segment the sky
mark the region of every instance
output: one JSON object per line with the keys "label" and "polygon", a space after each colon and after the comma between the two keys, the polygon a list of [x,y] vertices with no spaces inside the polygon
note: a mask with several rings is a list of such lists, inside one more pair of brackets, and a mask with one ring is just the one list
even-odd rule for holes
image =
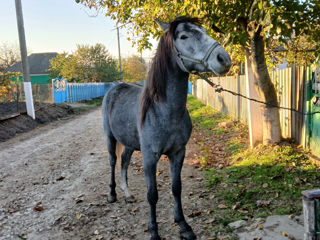
{"label": "sky", "polygon": [[[22,0],[22,7],[27,47],[30,53],[51,52],[56,52],[61,53],[65,51],[70,53],[76,49],[77,44],[85,44],[94,45],[97,43],[101,43],[105,45],[113,57],[118,58],[117,31],[113,30],[116,26],[116,22],[104,16],[102,12],[98,15],[93,11],[77,3],[73,0]],[[16,17],[15,4],[15,0],[0,0],[0,44],[5,43],[10,45],[19,44]],[[137,49],[132,47],[132,43],[126,39],[132,36],[127,34],[125,29],[120,29],[120,41],[121,57],[127,57],[133,54],[138,54]],[[153,39],[153,51],[147,50],[142,53],[143,58],[150,59],[153,55],[154,49],[156,48],[157,42]]]}

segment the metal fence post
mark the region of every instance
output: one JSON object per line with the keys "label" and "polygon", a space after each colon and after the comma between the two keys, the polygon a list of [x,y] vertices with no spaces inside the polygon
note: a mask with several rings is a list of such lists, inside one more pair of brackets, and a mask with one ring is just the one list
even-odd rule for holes
{"label": "metal fence post", "polygon": [[302,192],[303,198],[303,203],[304,225],[304,230],[305,228],[304,236],[304,240],[319,240],[320,238],[320,230],[319,226],[320,220],[319,203],[320,197],[320,189],[315,189],[311,190],[307,190]]}

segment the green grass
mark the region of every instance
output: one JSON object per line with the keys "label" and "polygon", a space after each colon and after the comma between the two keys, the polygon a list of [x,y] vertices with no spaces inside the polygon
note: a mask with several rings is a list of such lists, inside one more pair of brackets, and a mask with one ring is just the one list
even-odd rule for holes
{"label": "green grass", "polygon": [[225,115],[222,114],[214,110],[212,107],[203,105],[200,101],[189,95],[188,98],[188,108],[192,122],[194,123],[194,128],[199,129],[205,130],[220,131],[221,133],[221,129],[222,128],[218,127],[218,123],[225,121],[230,121],[231,119]]}
{"label": "green grass", "polygon": [[319,168],[310,161],[306,153],[292,145],[285,144],[277,146],[259,146],[252,150],[246,150],[232,156],[233,166],[219,170],[209,169],[206,174],[207,186],[216,197],[216,201],[222,203],[229,208],[218,210],[226,217],[225,220],[228,223],[239,219],[243,219],[249,216],[257,217],[281,214],[301,214],[302,208],[301,191],[318,187],[320,183],[320,173]]}
{"label": "green grass", "polygon": [[95,98],[88,100],[87,100],[80,102],[85,104],[85,106],[77,108],[74,109],[75,112],[80,112],[87,111],[98,106],[101,106],[102,104],[103,97],[97,97],[99,98]]}
{"label": "green grass", "polygon": [[[198,143],[198,149],[201,153],[200,162],[202,167],[206,167],[211,164],[212,160],[212,152],[210,147],[216,143],[208,141],[208,139],[217,141],[223,144],[225,148],[225,152],[229,154],[237,153],[242,149],[246,148],[246,142],[241,141],[241,138],[238,137],[240,134],[247,135],[247,129],[245,125],[239,123],[235,123],[234,126],[228,128],[220,127],[218,123],[232,121],[231,118],[213,109],[212,107],[203,105],[200,101],[189,95],[188,98],[188,110],[190,114],[191,119],[193,123],[193,132],[201,132],[203,138],[203,135],[206,139],[197,139]],[[233,138],[233,135],[238,136]]]}
{"label": "green grass", "polygon": [[[206,186],[209,193],[207,197],[212,201],[212,210],[214,217],[217,219],[213,225],[211,231],[227,233],[227,224],[240,219],[248,219],[254,217],[265,217],[271,215],[275,215],[292,214],[297,215],[302,213],[302,205],[301,190],[316,188],[320,186],[320,173],[319,169],[308,157],[308,153],[296,146],[291,144],[285,143],[278,145],[259,146],[253,149],[248,149],[241,139],[236,136],[243,135],[247,136],[247,129],[242,127],[237,124],[230,128],[222,128],[218,127],[219,122],[224,121],[230,121],[229,118],[218,113],[208,106],[204,106],[197,100],[192,97],[188,98],[189,111],[193,122],[194,128],[198,131],[208,132],[211,134],[201,134],[208,139],[198,140],[200,154],[205,161],[210,161],[210,155],[215,154],[207,150],[215,146],[211,146],[220,142],[211,140],[216,137],[225,145],[224,151],[228,153],[228,157],[224,160],[231,166],[223,168],[208,168],[205,174],[206,182]],[[227,208],[219,208],[218,204],[223,204]]]}

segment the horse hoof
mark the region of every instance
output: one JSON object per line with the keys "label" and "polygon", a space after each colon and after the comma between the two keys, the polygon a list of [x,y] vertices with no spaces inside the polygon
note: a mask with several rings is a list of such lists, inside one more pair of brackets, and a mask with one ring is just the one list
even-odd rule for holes
{"label": "horse hoof", "polygon": [[137,201],[135,197],[134,196],[130,196],[130,197],[125,198],[125,202],[128,203],[133,203]]}
{"label": "horse hoof", "polygon": [[162,239],[158,236],[153,237],[155,236],[153,236],[149,239],[152,240],[160,240]]}
{"label": "horse hoof", "polygon": [[117,198],[116,195],[108,195],[107,199],[108,203],[112,203],[116,202]]}
{"label": "horse hoof", "polygon": [[192,232],[194,231],[188,231],[186,232],[182,232],[180,233],[181,237],[181,239],[190,240],[194,240],[196,239],[196,235]]}

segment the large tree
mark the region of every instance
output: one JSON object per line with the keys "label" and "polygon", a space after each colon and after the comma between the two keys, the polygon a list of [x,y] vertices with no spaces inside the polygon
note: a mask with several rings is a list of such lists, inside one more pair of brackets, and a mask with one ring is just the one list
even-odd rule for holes
{"label": "large tree", "polygon": [[124,73],[124,77],[125,81],[133,82],[142,81],[146,79],[146,73],[147,67],[145,62],[143,58],[142,58],[137,55],[133,55],[129,57],[124,59],[123,58],[122,68]]}
{"label": "large tree", "polygon": [[82,45],[78,45],[76,51],[71,54],[63,53],[58,55],[53,59],[49,61],[51,65],[49,70],[51,77],[64,77],[70,81],[77,82],[108,82],[115,81],[119,78],[119,74],[117,68],[116,62],[109,53],[105,47],[101,44],[97,44],[94,46]]}
{"label": "large tree", "polygon": [[[141,49],[150,47],[150,36],[158,37],[161,33],[154,23],[155,20],[169,21],[180,15],[188,15],[203,18],[205,27],[211,36],[218,39],[232,51],[236,52],[235,57],[240,58],[246,56],[248,63],[253,67],[254,83],[261,100],[267,102],[269,106],[263,106],[264,143],[269,143],[281,141],[281,133],[277,97],[275,88],[270,78],[266,62],[265,50],[271,47],[275,40],[284,46],[289,47],[290,40],[296,36],[304,35],[316,42],[320,42],[320,7],[319,0],[310,0],[306,1],[294,0],[190,0],[183,1],[171,0],[164,1],[144,0],[140,1],[132,0],[121,1],[117,0],[76,0],[89,7],[106,8],[106,15],[117,21],[133,32],[136,36],[135,41]],[[320,47],[318,43],[316,47],[318,53]]]}
{"label": "large tree", "polygon": [[9,68],[19,61],[20,61],[20,55],[19,46],[15,44],[12,44],[3,42],[3,43],[0,44],[0,72],[5,72]]}

